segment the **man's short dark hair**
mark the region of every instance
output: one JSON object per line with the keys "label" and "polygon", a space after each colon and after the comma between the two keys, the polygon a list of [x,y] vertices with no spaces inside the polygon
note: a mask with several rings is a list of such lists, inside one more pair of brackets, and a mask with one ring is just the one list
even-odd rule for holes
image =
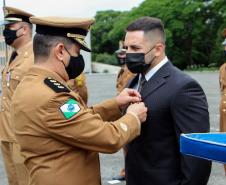
{"label": "man's short dark hair", "polygon": [[31,33],[32,33],[33,25],[31,23],[25,22],[21,22],[25,25],[29,27],[27,28],[29,28]]}
{"label": "man's short dark hair", "polygon": [[161,20],[157,18],[151,17],[142,17],[131,23],[130,23],[126,29],[126,31],[144,31],[144,33],[147,33],[151,31],[158,31],[161,35],[164,41],[165,41],[165,37],[164,26]]}
{"label": "man's short dark hair", "polygon": [[74,42],[70,39],[65,37],[60,36],[56,36],[48,35],[38,34],[36,33],[33,40],[33,48],[35,61],[38,58],[48,58],[50,54],[51,49],[58,43],[62,43],[66,46],[70,47]]}
{"label": "man's short dark hair", "polygon": [[27,25],[30,29],[32,33],[33,27],[33,25],[31,23],[27,23]]}

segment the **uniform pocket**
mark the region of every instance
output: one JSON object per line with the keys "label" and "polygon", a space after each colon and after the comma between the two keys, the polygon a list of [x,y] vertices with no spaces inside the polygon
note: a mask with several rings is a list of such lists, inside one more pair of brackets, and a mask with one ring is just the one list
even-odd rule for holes
{"label": "uniform pocket", "polygon": [[15,90],[17,86],[20,82],[23,76],[22,73],[23,75],[23,71],[18,70],[14,70],[10,72],[10,81],[9,85],[10,83],[10,88],[11,90]]}
{"label": "uniform pocket", "polygon": [[23,164],[25,160],[25,159],[22,155],[20,151],[20,145],[16,143],[13,143],[13,161],[17,164]]}

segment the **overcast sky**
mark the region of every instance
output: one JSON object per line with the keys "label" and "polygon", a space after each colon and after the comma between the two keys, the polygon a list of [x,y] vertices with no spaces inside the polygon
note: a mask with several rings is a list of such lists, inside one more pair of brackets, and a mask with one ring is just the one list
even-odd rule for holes
{"label": "overcast sky", "polygon": [[[37,16],[48,16],[52,15],[53,16],[76,17],[94,17],[97,11],[103,10],[107,10],[111,9],[116,10],[130,10],[131,8],[139,6],[139,4],[144,1],[142,0],[5,0],[7,6],[18,7],[16,8],[22,9],[31,13],[32,13]],[[0,14],[0,18],[2,21],[3,17],[3,12],[1,7]],[[0,0],[0,7],[4,6],[2,5],[4,0]]]}

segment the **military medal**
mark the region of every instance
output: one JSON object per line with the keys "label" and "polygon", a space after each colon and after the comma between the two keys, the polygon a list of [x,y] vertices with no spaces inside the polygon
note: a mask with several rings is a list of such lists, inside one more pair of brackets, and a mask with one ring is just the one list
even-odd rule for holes
{"label": "military medal", "polygon": [[7,87],[11,86],[10,85],[10,77],[11,75],[9,70],[6,74]]}

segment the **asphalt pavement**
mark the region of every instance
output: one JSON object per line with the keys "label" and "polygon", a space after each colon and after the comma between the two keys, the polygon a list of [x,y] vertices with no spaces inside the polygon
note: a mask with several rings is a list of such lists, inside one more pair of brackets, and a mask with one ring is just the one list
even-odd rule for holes
{"label": "asphalt pavement", "polygon": [[[209,107],[211,126],[211,131],[215,132],[219,130],[219,104],[220,98],[219,87],[218,72],[191,72],[187,74],[189,74],[199,82],[203,88],[207,96]],[[115,87],[116,74],[91,74],[87,75],[87,79],[89,94],[89,106],[100,102],[108,98],[115,96],[116,92]],[[113,176],[117,175],[124,164],[122,151],[117,152],[119,153],[113,154],[100,154],[102,185],[108,185],[107,181],[110,180]],[[222,164],[217,163],[213,163],[213,166],[211,176],[208,185],[226,185],[226,178],[224,175],[223,168]],[[6,175],[4,169],[4,165],[0,154],[0,185],[7,185]],[[125,185],[125,183],[123,182],[116,185]]]}

